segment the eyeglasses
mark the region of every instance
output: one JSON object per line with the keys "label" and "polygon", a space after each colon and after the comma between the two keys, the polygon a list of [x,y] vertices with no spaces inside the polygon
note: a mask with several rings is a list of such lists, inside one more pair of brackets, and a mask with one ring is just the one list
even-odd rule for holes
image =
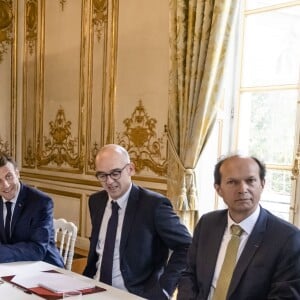
{"label": "eyeglasses", "polygon": [[111,173],[106,173],[98,171],[95,175],[98,180],[102,182],[106,182],[108,178],[108,175],[111,179],[115,180],[118,180],[121,176],[122,172],[129,164],[128,162],[123,168],[119,169],[115,169],[110,172]]}

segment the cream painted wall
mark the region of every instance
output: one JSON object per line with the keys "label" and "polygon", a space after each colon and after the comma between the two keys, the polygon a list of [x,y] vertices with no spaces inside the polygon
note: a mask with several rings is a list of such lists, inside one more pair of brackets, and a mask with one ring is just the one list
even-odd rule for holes
{"label": "cream painted wall", "polygon": [[[140,99],[141,99],[149,115],[155,117],[158,121],[159,131],[163,131],[163,126],[167,121],[168,99],[169,46],[168,27],[168,1],[156,0],[120,0],[118,36],[118,49],[116,95],[116,120],[123,120],[129,116]],[[122,124],[117,123],[117,131],[122,130]]]}

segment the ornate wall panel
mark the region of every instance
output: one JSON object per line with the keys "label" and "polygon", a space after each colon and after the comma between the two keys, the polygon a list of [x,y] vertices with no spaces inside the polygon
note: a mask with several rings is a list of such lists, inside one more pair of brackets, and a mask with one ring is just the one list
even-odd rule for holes
{"label": "ornate wall panel", "polygon": [[17,93],[16,86],[17,73],[16,64],[16,53],[17,37],[16,33],[17,23],[17,1],[7,0],[0,0],[0,89],[1,99],[0,122],[0,150],[15,156],[16,150],[16,91]]}
{"label": "ornate wall panel", "polygon": [[24,0],[24,52],[23,75],[23,109],[22,128],[24,132],[22,140],[22,164],[23,168],[40,169],[47,171],[88,174],[94,174],[94,161],[95,151],[104,144],[113,141],[114,121],[115,62],[116,58],[116,28],[118,12],[118,1],[96,0],[75,0],[71,1],[47,0]]}
{"label": "ornate wall panel", "polygon": [[83,122],[84,115],[83,111],[85,94],[83,77],[84,67],[85,44],[83,44],[85,37],[82,27],[84,18],[83,1],[68,1],[64,7],[60,1],[46,0],[42,1],[41,46],[41,73],[39,78],[38,85],[40,87],[39,102],[40,107],[37,155],[37,164],[39,168],[51,169],[53,170],[60,169],[64,171],[75,172],[82,172],[83,166],[84,125]]}
{"label": "ornate wall panel", "polygon": [[[137,174],[139,175],[145,171],[151,172],[162,177],[166,177],[167,173],[167,137],[166,132],[159,134],[156,127],[157,121],[155,118],[149,116],[141,100],[140,100],[137,106],[132,113],[131,116],[123,121],[124,127],[124,132],[117,132],[117,143],[127,149],[132,161],[135,165]],[[149,177],[148,180],[152,181]]]}
{"label": "ornate wall panel", "polygon": [[[113,141],[114,122],[113,121],[114,89],[114,84],[116,44],[116,39],[113,33],[114,29],[117,25],[118,1],[93,0],[90,13],[91,22],[90,33],[90,50],[88,60],[89,61],[88,80],[89,91],[88,96],[88,109],[87,118],[89,121],[87,131],[87,163],[86,168],[88,173],[94,173],[94,158],[97,151],[102,145]],[[109,127],[104,125],[109,123]],[[113,101],[106,101],[110,99]]]}
{"label": "ornate wall panel", "polygon": [[38,59],[37,55],[38,51],[37,45],[38,29],[38,0],[28,0],[25,2],[24,33],[24,53],[23,76],[23,111],[22,126],[24,135],[24,139],[22,139],[22,153],[24,154],[22,157],[22,166],[25,167],[34,168],[36,164],[36,130],[37,120],[36,116],[37,90],[37,80],[38,64],[37,66]]}

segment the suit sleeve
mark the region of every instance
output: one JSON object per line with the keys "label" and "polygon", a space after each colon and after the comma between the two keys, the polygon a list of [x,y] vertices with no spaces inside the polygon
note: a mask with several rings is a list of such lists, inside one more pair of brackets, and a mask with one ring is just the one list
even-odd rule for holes
{"label": "suit sleeve", "polygon": [[199,293],[197,282],[196,273],[196,262],[197,252],[199,237],[200,226],[201,218],[200,221],[196,227],[194,232],[193,237],[192,243],[189,249],[187,257],[187,267],[185,271],[183,273],[181,278],[179,282],[177,300],[192,300],[197,299],[197,297]]}
{"label": "suit sleeve", "polygon": [[300,232],[298,229],[289,237],[282,248],[281,255],[279,259],[272,279],[270,292],[269,293],[267,299],[300,299]]}
{"label": "suit sleeve", "polygon": [[32,202],[29,206],[25,207],[20,216],[12,233],[12,240],[11,244],[4,244],[0,243],[0,263],[22,261],[35,261],[44,259],[47,251],[47,249],[53,234],[53,202],[51,198],[47,197],[40,197],[33,194],[32,197],[39,197],[38,201],[34,201],[34,205]]}
{"label": "suit sleeve", "polygon": [[163,289],[170,295],[172,295],[178,283],[180,277],[182,273],[186,266],[186,258],[188,249],[191,242],[191,236],[186,227],[181,223],[179,218],[174,211],[170,202],[168,199],[164,199],[160,206],[157,208],[155,218],[156,230],[160,236],[162,240],[167,246],[171,250],[169,259],[167,265],[164,270],[164,272],[160,278],[160,284]]}

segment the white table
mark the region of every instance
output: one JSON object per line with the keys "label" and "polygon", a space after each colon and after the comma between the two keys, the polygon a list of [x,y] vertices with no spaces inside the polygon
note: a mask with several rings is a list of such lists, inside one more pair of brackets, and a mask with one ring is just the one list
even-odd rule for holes
{"label": "white table", "polygon": [[[88,278],[73,272],[59,268],[47,263],[43,262],[15,262],[13,263],[8,263],[0,264],[0,277],[12,275],[18,275],[31,274],[35,270],[45,271],[48,270],[54,270],[67,275],[73,277],[79,278],[85,281],[92,282],[96,286],[102,287],[106,289],[106,291],[85,295],[82,296],[82,299],[87,300],[115,300],[119,299],[126,300],[133,300],[144,299],[137,296],[102,283]],[[8,282],[4,282],[0,284],[0,299],[19,300],[25,300],[44,299],[34,294],[27,294],[21,289]]]}

